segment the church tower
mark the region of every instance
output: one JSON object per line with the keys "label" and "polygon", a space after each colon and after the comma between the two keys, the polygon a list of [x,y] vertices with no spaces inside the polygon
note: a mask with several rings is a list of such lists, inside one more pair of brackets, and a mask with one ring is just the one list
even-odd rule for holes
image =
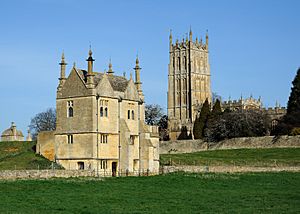
{"label": "church tower", "polygon": [[173,43],[172,32],[170,32],[169,43],[169,56],[168,79],[168,111],[169,125],[168,123],[170,138],[172,140],[176,140],[180,134],[182,130],[186,130],[187,134],[192,133],[193,123],[195,120],[199,110],[206,99],[211,103],[212,97],[211,99],[210,70],[209,60],[208,41],[208,35],[206,32],[206,40],[204,45],[202,42],[202,37],[198,43],[198,37],[194,42],[191,29],[189,33],[189,38],[187,37],[180,42],[177,39],[174,45]]}

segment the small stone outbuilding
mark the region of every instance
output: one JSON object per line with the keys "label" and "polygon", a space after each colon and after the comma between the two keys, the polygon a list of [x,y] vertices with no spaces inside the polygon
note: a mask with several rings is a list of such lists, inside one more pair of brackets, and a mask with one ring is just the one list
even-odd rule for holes
{"label": "small stone outbuilding", "polygon": [[19,130],[18,131],[14,122],[12,122],[11,125],[11,127],[2,132],[1,137],[1,141],[24,141],[24,137],[23,133]]}

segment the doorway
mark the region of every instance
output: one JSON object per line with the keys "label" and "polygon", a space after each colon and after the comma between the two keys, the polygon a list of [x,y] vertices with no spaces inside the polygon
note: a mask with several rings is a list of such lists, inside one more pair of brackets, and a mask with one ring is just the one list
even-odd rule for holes
{"label": "doorway", "polygon": [[117,162],[112,162],[112,176],[115,177],[116,176],[117,168]]}

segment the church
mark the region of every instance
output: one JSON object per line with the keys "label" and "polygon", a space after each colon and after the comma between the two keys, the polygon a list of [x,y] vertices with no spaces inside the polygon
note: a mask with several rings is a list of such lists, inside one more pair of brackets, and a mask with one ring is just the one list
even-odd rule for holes
{"label": "church", "polygon": [[189,38],[183,39],[180,43],[177,39],[174,45],[171,31],[169,38],[169,55],[168,78],[168,120],[169,136],[171,140],[176,140],[180,134],[183,127],[187,129],[188,133],[192,133],[193,125],[200,108],[207,98],[210,104],[212,100],[211,88],[209,56],[208,46],[209,44],[208,34],[206,33],[205,43],[197,38],[193,41],[192,29],[189,33]]}
{"label": "church", "polygon": [[129,80],[124,76],[117,76],[110,61],[107,72],[97,72],[93,70],[94,59],[92,55],[92,50],[90,49],[88,55],[87,64],[87,70],[77,68],[74,64],[67,78],[66,75],[66,64],[64,54],[62,56],[60,64],[60,74],[59,83],[57,88],[56,107],[57,116],[56,123],[56,130],[53,132],[43,132],[38,134],[37,152],[51,159],[62,165],[65,169],[76,170],[94,170],[99,175],[104,175],[115,176],[121,173],[136,175],[144,172],[155,174],[159,172],[159,138],[157,126],[149,126],[145,124],[145,105],[140,74],[141,69],[139,65],[139,59],[136,57],[135,72],[135,79],[134,81],[131,73]]}

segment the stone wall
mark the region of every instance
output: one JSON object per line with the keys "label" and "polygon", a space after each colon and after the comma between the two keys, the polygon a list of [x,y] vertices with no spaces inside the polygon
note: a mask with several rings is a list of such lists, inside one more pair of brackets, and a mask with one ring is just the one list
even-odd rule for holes
{"label": "stone wall", "polygon": [[81,170],[1,170],[0,173],[0,180],[3,179],[15,179],[42,178],[55,178],[53,177],[59,178],[80,177],[94,177],[95,175],[95,171]]}
{"label": "stone wall", "polygon": [[41,131],[43,132],[39,132],[37,138],[36,153],[42,155],[48,159],[52,161],[54,161],[55,151],[55,131]]}
{"label": "stone wall", "polygon": [[206,172],[223,173],[227,173],[252,172],[272,172],[289,171],[298,172],[300,171],[300,167],[298,166],[294,166],[266,167],[262,167],[242,166],[164,166],[161,171],[162,174],[167,173],[179,172],[200,173]]}
{"label": "stone wall", "polygon": [[288,147],[300,147],[300,136],[282,136],[278,137],[270,136],[266,136],[262,137],[257,137],[239,138],[235,138],[221,141],[217,143],[209,143],[202,140],[198,140],[164,141],[160,141],[160,154],[179,153],[190,153],[200,151],[219,149],[229,149],[252,148],[265,148]]}

